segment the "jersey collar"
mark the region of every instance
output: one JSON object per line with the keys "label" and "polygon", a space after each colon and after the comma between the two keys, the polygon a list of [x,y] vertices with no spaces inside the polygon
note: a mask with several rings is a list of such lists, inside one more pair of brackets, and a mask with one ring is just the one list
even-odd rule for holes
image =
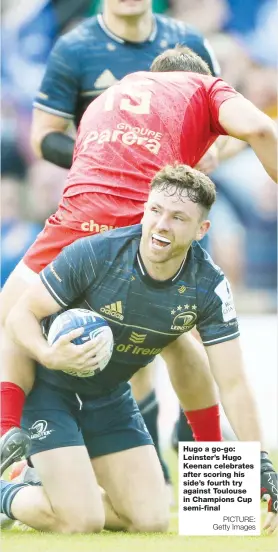
{"label": "jersey collar", "polygon": [[[102,14],[98,14],[97,16],[97,20],[99,25],[106,35],[115,41],[119,43],[123,44],[130,41],[126,41],[120,37],[116,35],[111,31],[109,30],[104,21]],[[153,16],[153,29],[150,35],[147,40],[142,42],[153,42],[155,39],[157,35],[157,24],[155,16]],[[138,43],[137,42],[133,44],[141,44],[140,42]]]}
{"label": "jersey collar", "polygon": [[185,257],[179,269],[175,275],[173,277],[163,281],[153,279],[148,273],[146,269],[139,251],[138,249],[137,256],[137,261],[138,271],[141,278],[144,281],[148,284],[154,287],[160,288],[169,286],[176,282],[179,278],[184,268],[186,260],[186,258]]}

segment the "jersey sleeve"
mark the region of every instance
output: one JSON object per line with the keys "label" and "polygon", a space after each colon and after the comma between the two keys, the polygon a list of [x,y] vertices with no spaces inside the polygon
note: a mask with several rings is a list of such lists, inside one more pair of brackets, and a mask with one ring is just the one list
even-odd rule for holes
{"label": "jersey sleeve", "polygon": [[226,277],[222,274],[218,274],[211,289],[207,292],[206,297],[203,301],[203,306],[198,317],[197,327],[204,345],[207,346],[213,345],[236,338],[240,335],[234,303],[230,285]]}
{"label": "jersey sleeve", "polygon": [[65,37],[61,37],[56,43],[50,54],[45,72],[40,89],[37,94],[33,103],[33,106],[55,115],[68,119],[73,119],[77,100],[79,75],[78,52]]}
{"label": "jersey sleeve", "polygon": [[82,298],[87,288],[95,282],[99,273],[101,261],[98,252],[99,247],[93,246],[91,237],[87,237],[78,240],[64,249],[46,268],[41,271],[40,276],[42,282],[55,300],[61,307],[65,308],[72,304],[75,300]]}
{"label": "jersey sleeve", "polygon": [[227,135],[227,133],[219,123],[219,109],[223,102],[241,95],[232,87],[226,83],[221,79],[211,79],[214,81],[208,90],[209,106],[211,117],[211,127],[212,131],[222,135]]}

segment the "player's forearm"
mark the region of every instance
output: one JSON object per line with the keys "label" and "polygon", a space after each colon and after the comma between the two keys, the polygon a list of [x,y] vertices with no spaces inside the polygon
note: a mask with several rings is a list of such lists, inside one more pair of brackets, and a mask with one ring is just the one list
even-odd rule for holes
{"label": "player's forearm", "polygon": [[263,165],[270,177],[275,181],[277,180],[277,126],[275,122],[254,106],[251,102],[239,95],[222,103],[219,110],[219,123],[230,136],[243,140],[249,144],[252,148]]}
{"label": "player's forearm", "polygon": [[19,346],[23,348],[27,355],[44,365],[48,365],[48,353],[50,348],[42,333],[40,323],[31,311],[26,311],[22,312],[18,307],[12,309],[6,321],[6,328],[10,336]]}
{"label": "player's forearm", "polygon": [[248,142],[252,148],[263,165],[270,178],[277,182],[277,149],[278,145],[277,138],[277,128],[273,121],[267,128],[263,129],[259,132],[248,139]]}
{"label": "player's forearm", "polygon": [[210,346],[206,348],[212,373],[218,386],[220,398],[223,407],[234,432],[239,440],[246,441],[260,441],[263,447],[261,428],[255,400],[246,375],[241,347],[240,338],[237,338]]}
{"label": "player's forearm", "polygon": [[241,378],[238,382],[230,386],[230,388],[220,389],[220,400],[233,430],[239,440],[244,441],[260,441],[263,448],[263,438],[256,403],[247,381],[246,381]]}
{"label": "player's forearm", "polygon": [[34,152],[38,157],[42,157],[46,160],[64,168],[71,168],[72,160],[74,145],[74,139],[66,133],[69,126],[69,119],[57,115],[51,114],[39,108],[34,108],[33,113],[30,138],[32,147]]}

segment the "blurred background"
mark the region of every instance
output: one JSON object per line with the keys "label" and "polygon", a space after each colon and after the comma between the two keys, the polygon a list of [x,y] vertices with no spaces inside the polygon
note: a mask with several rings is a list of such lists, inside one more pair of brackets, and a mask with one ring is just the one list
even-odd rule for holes
{"label": "blurred background", "polygon": [[[34,159],[29,142],[32,101],[40,84],[50,50],[58,37],[85,18],[101,11],[101,0],[2,0],[2,104],[1,153],[2,157],[1,232],[1,265],[2,285],[25,251],[34,240],[49,214],[55,211],[63,188],[67,172],[47,162]],[[248,368],[260,396],[270,393],[274,394],[263,412],[266,428],[268,415],[272,415],[273,405],[276,401],[276,333],[277,327],[274,315],[277,307],[277,188],[264,171],[250,149],[246,147],[221,164],[211,176],[217,185],[218,199],[212,214],[212,222],[210,250],[215,262],[221,266],[231,281],[245,340],[249,344],[246,353],[249,357]],[[276,0],[153,0],[154,12],[170,15],[196,27],[209,39],[221,66],[222,77],[273,118],[277,118],[277,82],[278,20]],[[265,365],[271,366],[268,389],[262,388],[261,368]],[[254,354],[252,345],[256,340],[262,344],[262,356]],[[158,388],[163,402],[166,388],[161,379]],[[173,419],[178,405],[173,397]],[[164,422],[170,426],[169,408]],[[272,428],[270,440],[274,441]]]}

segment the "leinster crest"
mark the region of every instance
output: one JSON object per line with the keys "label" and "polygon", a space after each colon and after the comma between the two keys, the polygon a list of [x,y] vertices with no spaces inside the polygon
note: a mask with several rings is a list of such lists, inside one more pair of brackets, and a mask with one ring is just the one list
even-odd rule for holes
{"label": "leinster crest", "polygon": [[173,321],[171,327],[172,330],[180,332],[184,332],[190,330],[195,326],[197,318],[197,312],[196,314],[197,306],[193,305],[185,304],[187,305],[179,305],[176,309],[172,309],[171,314],[174,315]]}

